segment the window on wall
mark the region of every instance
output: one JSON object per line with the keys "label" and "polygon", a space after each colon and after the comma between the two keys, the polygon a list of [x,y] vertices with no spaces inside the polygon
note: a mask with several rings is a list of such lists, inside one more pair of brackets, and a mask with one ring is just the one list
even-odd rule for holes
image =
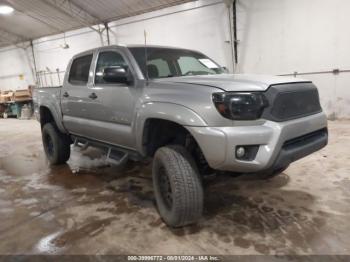
{"label": "window on wall", "polygon": [[101,52],[98,57],[97,65],[96,66],[95,83],[98,84],[102,84],[106,83],[103,78],[103,72],[106,67],[110,67],[117,66],[126,67],[127,64],[122,56],[122,55],[117,52],[113,51],[107,51],[105,52]]}
{"label": "window on wall", "polygon": [[76,58],[72,63],[70,70],[69,77],[69,82],[73,84],[82,85],[86,84],[88,82],[90,67],[93,56],[92,54]]}

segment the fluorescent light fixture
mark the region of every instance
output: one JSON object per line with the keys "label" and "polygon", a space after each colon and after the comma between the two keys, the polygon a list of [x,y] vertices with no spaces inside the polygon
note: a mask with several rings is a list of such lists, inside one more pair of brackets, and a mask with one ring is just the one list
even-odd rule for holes
{"label": "fluorescent light fixture", "polygon": [[0,5],[0,15],[6,15],[11,14],[14,10],[15,9],[10,6],[6,5]]}

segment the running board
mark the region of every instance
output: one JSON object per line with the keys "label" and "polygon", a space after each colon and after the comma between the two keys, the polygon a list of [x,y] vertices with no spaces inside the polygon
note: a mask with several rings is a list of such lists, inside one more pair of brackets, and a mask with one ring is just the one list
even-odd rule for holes
{"label": "running board", "polygon": [[123,165],[127,162],[129,158],[129,154],[125,152],[114,150],[116,149],[109,148],[107,154],[107,162],[114,165],[119,166]]}
{"label": "running board", "polygon": [[82,139],[76,138],[74,140],[74,145],[73,143],[74,147],[80,148],[78,149],[81,150],[81,151],[87,149],[89,146],[89,142],[87,140],[83,141]]}
{"label": "running board", "polygon": [[111,164],[116,165],[121,165],[125,164],[128,160],[139,161],[141,161],[145,159],[142,155],[137,152],[136,151],[125,148],[123,148],[102,142],[97,141],[89,139],[84,137],[72,135],[71,137],[74,142],[74,146],[83,150],[87,149],[89,147],[96,147],[102,149],[107,155],[106,161]]}

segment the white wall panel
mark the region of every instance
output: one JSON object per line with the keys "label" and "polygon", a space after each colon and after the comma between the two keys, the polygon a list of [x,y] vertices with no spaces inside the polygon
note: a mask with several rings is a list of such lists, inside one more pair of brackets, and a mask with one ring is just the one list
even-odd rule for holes
{"label": "white wall panel", "polygon": [[[252,72],[266,74],[281,74],[297,72],[310,72],[337,69],[350,69],[350,34],[347,33],[350,20],[349,12],[350,8],[350,0],[263,0],[240,0],[238,7],[238,32],[240,41],[239,50],[239,61],[238,72]],[[302,78],[312,80],[319,88],[322,104],[327,114],[333,117],[350,118],[350,73],[340,73],[339,75],[327,74],[302,76]]]}
{"label": "white wall panel", "polygon": [[33,77],[28,56],[29,55],[25,50],[12,47],[10,47],[0,51],[0,90],[7,90],[26,89],[29,84],[33,84]]}
{"label": "white wall panel", "polygon": [[[187,48],[200,51],[212,58],[222,65],[232,69],[232,65],[230,44],[225,41],[230,40],[229,29],[228,9],[225,4],[206,0],[208,1],[201,1],[184,4],[180,6],[173,7],[147,14],[121,20],[111,23],[111,39],[112,43],[125,44],[144,44],[144,29],[147,33],[147,44],[163,45]],[[182,12],[184,9],[189,11]]]}
{"label": "white wall panel", "polygon": [[61,71],[66,70],[67,65],[69,61],[72,57],[78,53],[83,51],[101,46],[101,41],[98,33],[89,29],[82,29],[66,33],[66,42],[70,47],[67,49],[63,49],[62,46],[65,42],[63,36],[57,37],[58,36],[43,38],[38,40],[34,42],[34,48],[38,71],[43,70],[49,69],[54,72],[57,68]]}

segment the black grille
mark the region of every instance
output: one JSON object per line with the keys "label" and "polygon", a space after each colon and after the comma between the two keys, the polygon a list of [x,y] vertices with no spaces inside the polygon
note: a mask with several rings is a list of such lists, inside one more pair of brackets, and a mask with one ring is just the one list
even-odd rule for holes
{"label": "black grille", "polygon": [[321,111],[321,107],[319,101],[319,97],[317,89],[312,83],[293,83],[295,84],[290,84],[271,86],[266,92],[266,96],[269,101],[269,107],[265,109],[263,114],[263,118],[269,119],[275,121],[285,121],[306,116],[317,113]]}

